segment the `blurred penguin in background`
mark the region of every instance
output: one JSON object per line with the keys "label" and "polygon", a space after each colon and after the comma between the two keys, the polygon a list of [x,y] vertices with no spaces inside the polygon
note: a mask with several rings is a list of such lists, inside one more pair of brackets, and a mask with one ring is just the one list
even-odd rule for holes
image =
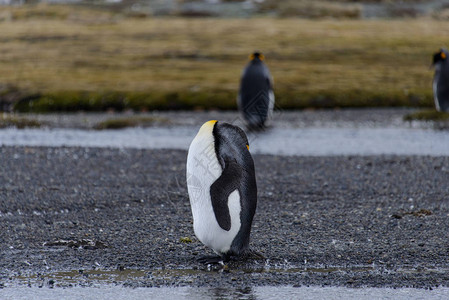
{"label": "blurred penguin in background", "polygon": [[247,123],[249,129],[264,129],[272,115],[275,99],[273,91],[273,83],[271,75],[268,68],[263,61],[264,57],[262,53],[256,52],[250,55],[250,61],[243,71],[240,84],[240,88],[237,100],[238,108]]}
{"label": "blurred penguin in background", "polygon": [[435,73],[433,81],[433,91],[435,106],[437,111],[449,112],[449,63],[448,58],[449,54],[447,50],[442,48],[439,52],[435,53],[433,57],[433,65],[435,68]]}

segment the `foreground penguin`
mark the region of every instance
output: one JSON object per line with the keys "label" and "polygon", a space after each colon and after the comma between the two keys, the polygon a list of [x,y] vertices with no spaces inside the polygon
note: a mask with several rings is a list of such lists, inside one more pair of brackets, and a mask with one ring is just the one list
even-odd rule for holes
{"label": "foreground penguin", "polygon": [[264,57],[261,53],[255,52],[250,57],[250,61],[243,71],[241,79],[239,94],[237,100],[238,107],[249,127],[253,129],[260,129],[264,127],[267,121],[271,116],[273,110],[275,99],[273,91],[272,77],[271,76],[268,67],[263,63]]}
{"label": "foreground penguin", "polygon": [[249,150],[248,140],[243,130],[230,124],[218,122],[214,120],[203,124],[190,146],[187,159],[187,185],[193,217],[194,232],[198,239],[217,253],[217,256],[207,256],[199,259],[200,262],[209,264],[228,261],[231,256],[237,256],[250,253],[249,244],[251,227],[257,204],[257,190],[253,160]]}
{"label": "foreground penguin", "polygon": [[439,111],[449,112],[449,63],[448,58],[449,54],[446,49],[441,49],[439,52],[434,54],[433,59],[433,64],[435,68],[435,73],[433,81],[433,92],[436,110]]}

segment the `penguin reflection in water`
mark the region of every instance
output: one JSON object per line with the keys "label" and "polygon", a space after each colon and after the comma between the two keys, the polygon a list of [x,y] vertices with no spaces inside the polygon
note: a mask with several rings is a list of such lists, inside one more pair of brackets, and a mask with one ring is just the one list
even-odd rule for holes
{"label": "penguin reflection in water", "polygon": [[206,256],[197,260],[202,263],[211,264],[229,261],[232,256],[245,256],[250,254],[261,258],[260,254],[256,254],[249,249],[250,231],[257,204],[257,190],[253,160],[250,153],[247,137],[242,129],[227,123],[218,122],[214,120],[203,124],[190,146],[187,159],[187,185],[193,217],[193,225],[195,234],[202,243],[213,250],[218,255],[212,256]]}
{"label": "penguin reflection in water", "polygon": [[449,112],[449,63],[448,59],[449,54],[446,49],[441,49],[439,52],[434,54],[433,59],[433,64],[435,68],[435,73],[433,81],[433,91],[435,106],[437,111]]}
{"label": "penguin reflection in water", "polygon": [[240,84],[240,88],[237,100],[239,110],[248,124],[249,129],[263,129],[266,125],[267,122],[271,117],[273,110],[275,99],[273,91],[273,84],[271,75],[268,68],[263,62],[264,57],[260,52],[255,52],[250,57],[250,61],[243,71]]}

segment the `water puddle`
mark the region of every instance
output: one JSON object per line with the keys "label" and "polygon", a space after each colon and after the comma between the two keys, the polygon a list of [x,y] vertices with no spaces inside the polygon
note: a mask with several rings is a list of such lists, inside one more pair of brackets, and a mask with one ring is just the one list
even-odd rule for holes
{"label": "water puddle", "polygon": [[[123,286],[125,282],[141,280],[145,278],[150,280],[159,278],[192,276],[217,272],[197,269],[187,269],[141,270],[124,269],[122,270],[77,270],[56,272],[38,275],[21,275],[10,278],[10,283],[0,288],[0,299],[157,299],[273,299],[292,299],[296,298],[307,299],[400,299],[408,300],[413,299],[449,299],[449,288],[442,287],[431,290],[407,288],[359,288],[304,286],[297,287],[287,286],[265,286],[226,288],[170,287],[134,288]],[[294,273],[298,272],[315,273],[350,272],[368,272],[377,271],[374,265],[367,266],[312,268],[282,268],[276,267],[253,269],[240,269],[230,270],[222,269],[218,272],[239,273]],[[443,272],[438,269],[412,269],[403,268],[395,271],[399,273],[420,272]]]}
{"label": "water puddle", "polygon": [[[264,132],[248,134],[251,152],[258,154],[322,156],[345,155],[416,155],[449,156],[449,131],[442,131],[427,129],[403,128],[272,128]],[[4,129],[0,130],[0,146],[41,146],[58,147],[65,146],[151,149],[178,149],[187,150],[191,141],[196,134],[198,128],[185,126],[183,127],[159,128],[131,128],[120,130],[93,131],[73,129]]]}
{"label": "water puddle", "polygon": [[172,288],[168,287],[154,288],[127,288],[119,286],[103,286],[99,287],[76,287],[65,289],[33,288],[21,287],[0,289],[0,298],[5,299],[64,299],[68,300],[75,299],[161,299],[165,300],[176,299],[196,300],[217,299],[242,299],[240,300],[253,299],[267,300],[276,299],[356,299],[360,300],[371,299],[394,299],[399,300],[422,299],[434,300],[435,299],[448,299],[449,293],[449,288],[438,288],[431,290],[404,288],[397,289],[383,288],[356,288],[334,287],[315,287],[268,286],[256,287],[234,288],[205,288],[183,287]]}
{"label": "water puddle", "polygon": [[63,286],[72,285],[76,285],[80,283],[107,284],[118,284],[130,280],[136,280],[144,278],[162,278],[185,277],[189,277],[202,274],[209,274],[215,272],[238,273],[321,273],[344,272],[365,272],[374,270],[374,266],[356,266],[352,267],[305,268],[288,268],[266,267],[247,269],[230,269],[221,267],[217,269],[212,268],[206,269],[169,269],[145,270],[126,269],[120,270],[79,270],[61,271],[50,273],[12,276],[10,279],[13,284],[35,286],[52,285],[56,283]]}
{"label": "water puddle", "polygon": [[124,270],[80,270],[62,271],[46,274],[19,275],[10,279],[19,284],[36,285],[44,285],[42,284],[52,285],[56,283],[62,284],[66,286],[71,284],[75,285],[81,282],[102,283],[110,284],[123,282],[127,280],[139,279],[145,277],[148,273],[147,271],[139,270],[126,269]]}
{"label": "water puddle", "polygon": [[[321,273],[344,272],[365,272],[374,270],[374,266],[356,266],[354,267],[340,267],[318,268],[286,268],[266,267],[247,269],[234,269],[221,268],[215,271],[221,272],[234,273],[279,273]],[[155,277],[163,277],[186,276],[195,275],[206,272],[210,272],[213,270],[175,269],[167,269],[163,270],[156,270],[151,272],[151,275]]]}
{"label": "water puddle", "polygon": [[381,266],[368,265],[366,266],[358,266],[342,267],[338,266],[328,267],[293,267],[285,268],[278,266],[265,266],[258,268],[253,268],[231,269],[226,266],[217,268],[195,269],[167,269],[145,270],[128,269],[112,270],[79,270],[61,271],[49,273],[11,276],[7,286],[19,286],[23,285],[43,287],[44,286],[74,286],[79,285],[83,286],[101,284],[122,284],[126,282],[135,281],[142,279],[192,278],[198,275],[216,274],[223,272],[233,274],[243,273],[254,274],[268,273],[273,274],[310,273],[332,273],[336,272],[349,273],[376,272],[384,272],[402,274],[410,274],[414,273],[427,274],[438,274],[448,273],[449,269],[433,268],[400,268],[396,270],[392,270],[386,269]]}

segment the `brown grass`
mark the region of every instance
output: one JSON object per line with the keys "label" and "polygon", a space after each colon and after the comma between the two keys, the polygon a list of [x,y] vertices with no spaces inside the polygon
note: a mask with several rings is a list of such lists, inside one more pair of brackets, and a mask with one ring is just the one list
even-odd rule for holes
{"label": "brown grass", "polygon": [[255,50],[263,51],[273,76],[278,103],[285,107],[384,106],[393,105],[432,106],[431,83],[433,72],[428,67],[433,53],[449,40],[448,23],[427,19],[386,21],[334,20],[313,20],[263,18],[241,19],[125,18],[118,15],[47,5],[34,7],[37,12],[30,12],[28,8],[1,7],[0,13],[10,12],[13,21],[0,22],[0,71],[0,83],[15,86],[26,95],[38,93],[41,107],[48,107],[69,99],[72,104],[82,100],[88,106],[92,103],[103,109],[100,99],[109,99],[103,95],[120,95],[123,106],[138,109],[173,107],[190,108],[198,106],[205,107],[234,108],[240,74],[249,54]]}
{"label": "brown grass", "polygon": [[404,121],[449,121],[449,113],[447,112],[439,112],[435,110],[423,110],[417,112],[411,113],[404,116]]}
{"label": "brown grass", "polygon": [[100,130],[111,129],[120,129],[130,127],[146,127],[151,126],[157,124],[162,124],[166,125],[170,122],[168,119],[161,117],[146,117],[132,116],[134,117],[129,117],[113,118],[103,121],[95,125],[94,129]]}
{"label": "brown grass", "polygon": [[9,115],[4,115],[0,114],[0,128],[4,128],[13,127],[21,129],[26,128],[38,128],[42,126],[40,122],[22,117],[17,117]]}

